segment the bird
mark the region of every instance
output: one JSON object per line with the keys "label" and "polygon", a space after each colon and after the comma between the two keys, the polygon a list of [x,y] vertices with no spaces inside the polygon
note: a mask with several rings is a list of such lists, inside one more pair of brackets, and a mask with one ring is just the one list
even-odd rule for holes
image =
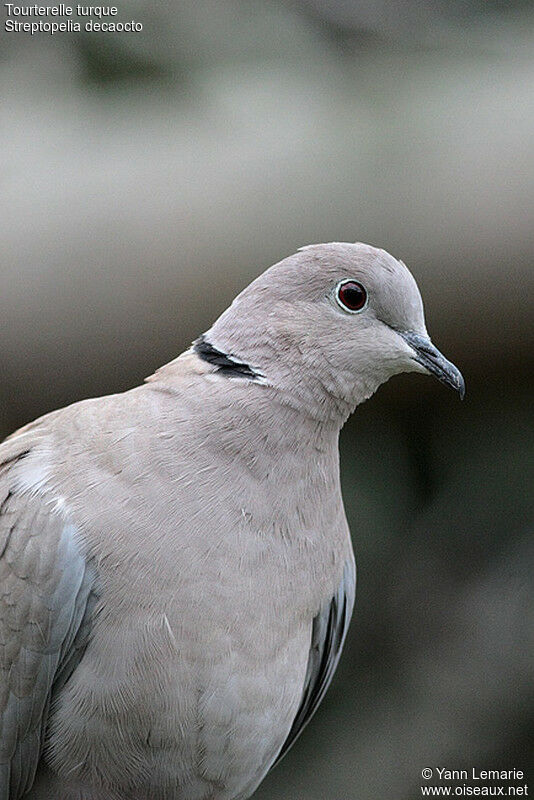
{"label": "bird", "polygon": [[85,400],[46,415],[20,429],[0,444],[0,800],[246,800],[293,744],[323,699],[339,660],[354,606],[355,562],[340,486],[338,437],[345,420],[387,380],[400,372],[429,373],[464,395],[462,373],[430,342],[420,292],[408,267],[385,251],[362,243],[336,242],[306,246],[260,274],[187,350],[130,391]]}

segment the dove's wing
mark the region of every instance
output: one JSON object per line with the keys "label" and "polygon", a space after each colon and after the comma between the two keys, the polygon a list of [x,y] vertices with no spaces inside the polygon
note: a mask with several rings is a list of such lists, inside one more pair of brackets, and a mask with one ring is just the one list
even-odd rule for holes
{"label": "dove's wing", "polygon": [[75,667],[82,643],[79,634],[91,593],[92,575],[78,547],[75,526],[70,523],[62,509],[48,503],[37,493],[21,489],[15,473],[23,473],[23,461],[28,452],[11,455],[16,443],[12,441],[0,448],[0,800],[17,800],[32,786],[42,747],[48,709],[53,688]]}
{"label": "dove's wing", "polygon": [[302,699],[296,716],[288,736],[276,760],[275,764],[286,754],[316,711],[331,681],[339,660],[350,620],[354,603],[356,575],[354,561],[346,563],[342,581],[335,595],[328,601],[323,604],[312,625],[310,649]]}

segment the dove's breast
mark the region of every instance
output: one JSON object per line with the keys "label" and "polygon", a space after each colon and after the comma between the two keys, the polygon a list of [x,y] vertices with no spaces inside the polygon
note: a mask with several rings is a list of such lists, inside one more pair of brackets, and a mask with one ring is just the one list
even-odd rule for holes
{"label": "dove's breast", "polygon": [[[352,553],[340,495],[330,462],[304,460],[299,452],[287,457],[281,472],[276,448],[263,455],[260,474],[253,459],[241,470],[229,473],[235,453],[219,453],[217,440],[176,447],[177,429],[154,408],[150,426],[138,424],[132,409],[120,408],[127,401],[107,399],[119,407],[108,422],[95,401],[87,406],[84,426],[76,416],[75,446],[67,459],[52,458],[46,465],[46,483],[39,488],[47,502],[62,499],[62,512],[78,529],[84,555],[96,572],[99,599],[93,613],[89,643],[75,671],[54,698],[49,724],[45,760],[52,772],[41,770],[43,791],[50,791],[51,781],[62,780],[62,800],[113,800],[232,800],[249,797],[283,746],[301,703],[309,657],[313,621],[320,607],[335,594]],[[45,797],[37,787],[32,798]]]}

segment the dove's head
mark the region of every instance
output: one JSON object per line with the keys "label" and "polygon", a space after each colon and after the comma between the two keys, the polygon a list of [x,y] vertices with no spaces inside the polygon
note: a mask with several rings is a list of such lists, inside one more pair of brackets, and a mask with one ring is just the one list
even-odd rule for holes
{"label": "dove's head", "polygon": [[225,375],[239,379],[248,378],[275,388],[290,402],[307,407],[309,413],[330,413],[345,416],[394,374],[413,371],[431,374],[463,395],[464,381],[458,369],[442,355],[432,343],[426,330],[422,300],[417,284],[406,266],[383,250],[360,243],[330,243],[307,246],[267,270],[249,285],[196,344],[197,352],[214,365]]}

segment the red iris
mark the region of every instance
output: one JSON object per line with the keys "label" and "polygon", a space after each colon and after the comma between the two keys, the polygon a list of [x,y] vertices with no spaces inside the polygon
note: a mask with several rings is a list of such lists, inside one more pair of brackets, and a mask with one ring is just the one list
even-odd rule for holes
{"label": "red iris", "polygon": [[338,286],[337,293],[337,298],[340,305],[350,311],[359,311],[365,306],[367,299],[367,293],[364,287],[358,282],[349,280],[342,283]]}

